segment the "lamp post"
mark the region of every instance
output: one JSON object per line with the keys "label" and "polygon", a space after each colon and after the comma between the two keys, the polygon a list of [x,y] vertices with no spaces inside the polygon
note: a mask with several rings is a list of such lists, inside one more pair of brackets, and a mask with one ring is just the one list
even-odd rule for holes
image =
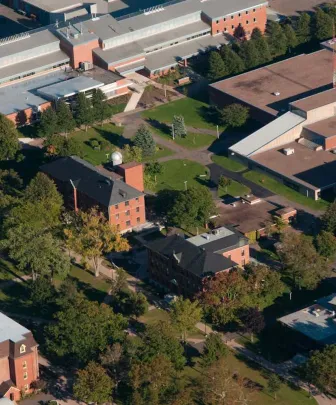
{"label": "lamp post", "polygon": [[187,190],[187,181],[184,181],[185,189],[186,192]]}
{"label": "lamp post", "polygon": [[173,140],[175,140],[175,133],[174,128],[174,124],[172,124],[172,132]]}

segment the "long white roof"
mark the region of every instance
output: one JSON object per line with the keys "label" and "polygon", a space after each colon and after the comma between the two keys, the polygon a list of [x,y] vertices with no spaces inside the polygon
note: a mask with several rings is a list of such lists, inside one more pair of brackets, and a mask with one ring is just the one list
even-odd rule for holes
{"label": "long white roof", "polygon": [[273,121],[252,134],[236,144],[230,147],[230,151],[238,154],[244,156],[250,156],[258,152],[261,148],[265,146],[293,128],[305,121],[305,118],[291,112],[288,112]]}
{"label": "long white roof", "polygon": [[8,340],[10,340],[14,342],[18,342],[24,339],[25,339],[25,334],[29,333],[29,330],[24,327],[12,319],[8,317],[4,314],[0,312],[0,342],[4,342]]}

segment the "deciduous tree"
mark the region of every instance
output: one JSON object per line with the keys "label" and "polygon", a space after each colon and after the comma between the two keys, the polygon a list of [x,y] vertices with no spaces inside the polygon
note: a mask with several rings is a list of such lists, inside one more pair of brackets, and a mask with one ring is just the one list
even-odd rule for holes
{"label": "deciduous tree", "polygon": [[232,184],[232,180],[231,179],[226,177],[222,175],[221,175],[218,182],[218,187],[226,188],[225,189],[226,193],[227,191],[227,187],[228,187]]}
{"label": "deciduous tree", "polygon": [[157,182],[157,176],[163,173],[163,165],[157,161],[152,162],[148,163],[147,163],[145,167],[145,173],[152,177],[154,177],[155,183]]}
{"label": "deciduous tree", "polygon": [[249,308],[245,310],[244,310],[240,316],[240,320],[242,324],[242,328],[245,333],[249,333],[250,335],[251,342],[253,343],[254,338],[254,334],[258,334],[259,333],[264,329],[265,325],[264,317],[262,313],[256,308]]}
{"label": "deciduous tree", "polygon": [[323,230],[332,233],[336,236],[336,199],[334,202],[330,204],[321,218],[322,226]]}
{"label": "deciduous tree", "polygon": [[192,302],[188,299],[184,299],[180,296],[176,301],[171,304],[171,308],[170,315],[172,323],[180,334],[184,341],[186,342],[187,333],[190,332],[201,319],[202,313],[201,315],[202,310],[199,305],[198,301],[196,300]]}
{"label": "deciduous tree", "polygon": [[56,110],[57,118],[57,126],[59,131],[65,133],[66,135],[70,132],[74,130],[76,126],[76,123],[74,119],[71,111],[68,105],[63,101],[59,101],[57,104]]}
{"label": "deciduous tree", "polygon": [[39,132],[40,136],[48,137],[58,132],[58,121],[56,112],[53,107],[50,106],[43,111],[42,111],[39,124]]}
{"label": "deciduous tree", "polygon": [[76,103],[75,116],[76,121],[78,126],[81,127],[83,124],[85,127],[85,131],[87,131],[88,126],[92,124],[94,121],[94,110],[90,101],[83,92],[80,92],[77,97]]}
{"label": "deciduous tree", "polygon": [[239,127],[243,126],[246,122],[249,116],[249,109],[241,104],[235,103],[223,108],[220,112],[220,120],[223,125],[227,125],[231,127]]}
{"label": "deciduous tree", "polygon": [[331,233],[323,230],[317,235],[316,240],[316,246],[318,253],[322,256],[328,258],[326,259],[331,259],[335,257],[336,253],[336,239],[334,235]]}
{"label": "deciduous tree", "polygon": [[112,399],[112,390],[114,386],[113,380],[109,377],[103,367],[98,364],[94,362],[90,362],[84,369],[78,371],[76,379],[73,388],[74,394],[76,398],[87,403],[104,404]]}
{"label": "deciduous tree", "polygon": [[270,375],[267,382],[267,388],[268,392],[274,395],[274,399],[278,398],[277,397],[277,392],[280,390],[281,386],[281,381],[279,377],[275,374],[274,373]]}
{"label": "deciduous tree", "polygon": [[96,208],[93,208],[87,212],[80,211],[78,214],[79,220],[76,227],[70,227],[64,230],[68,246],[87,259],[92,260],[95,274],[98,277],[100,273],[100,265],[102,261],[102,255],[114,251],[120,252],[129,250],[129,245],[127,240],[118,232],[117,228],[109,223],[103,213],[99,212]]}
{"label": "deciduous tree", "polygon": [[135,162],[141,163],[143,159],[142,150],[142,149],[136,146],[131,146],[128,144],[123,148],[122,153],[124,163]]}

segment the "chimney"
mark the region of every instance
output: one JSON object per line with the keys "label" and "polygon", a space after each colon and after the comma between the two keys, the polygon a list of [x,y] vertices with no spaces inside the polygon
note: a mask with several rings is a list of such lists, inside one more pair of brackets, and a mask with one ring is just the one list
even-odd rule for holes
{"label": "chimney", "polygon": [[125,183],[134,188],[142,192],[144,191],[143,167],[142,163],[131,162],[130,163],[122,164],[116,167],[116,171],[121,175],[123,176],[124,180]]}

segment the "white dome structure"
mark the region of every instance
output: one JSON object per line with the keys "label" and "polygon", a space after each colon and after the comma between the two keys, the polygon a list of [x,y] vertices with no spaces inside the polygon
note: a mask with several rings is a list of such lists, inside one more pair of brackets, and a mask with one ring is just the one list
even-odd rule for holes
{"label": "white dome structure", "polygon": [[116,151],[112,153],[111,158],[111,159],[114,167],[115,166],[122,164],[122,154],[118,151]]}

